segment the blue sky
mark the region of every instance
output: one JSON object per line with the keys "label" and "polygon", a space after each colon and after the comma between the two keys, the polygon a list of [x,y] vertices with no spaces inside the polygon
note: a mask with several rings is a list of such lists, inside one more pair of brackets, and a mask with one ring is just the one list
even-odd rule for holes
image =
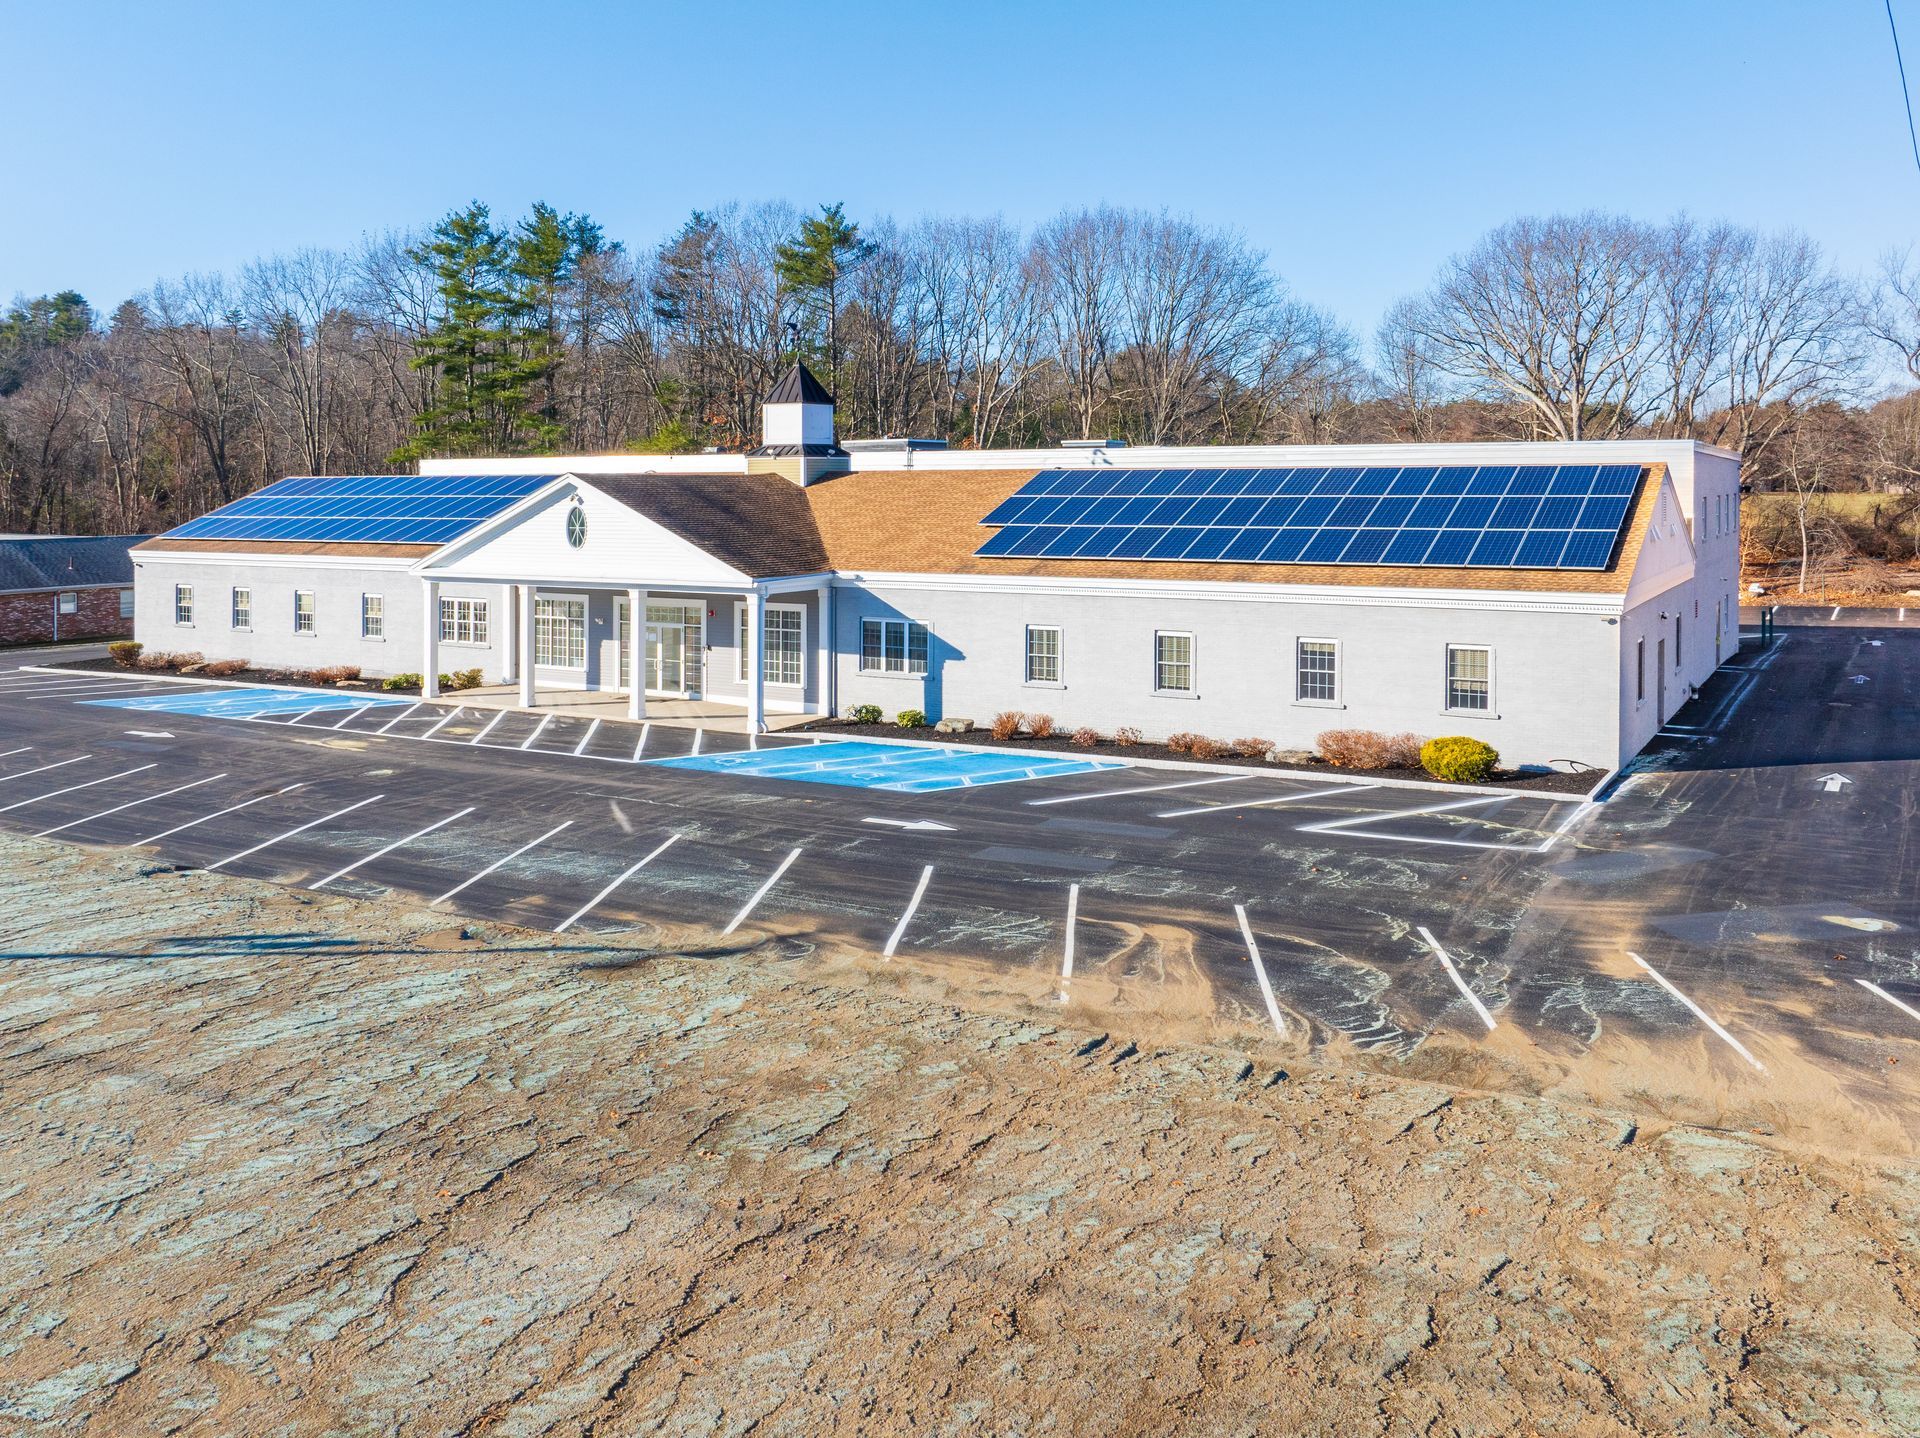
{"label": "blue sky", "polygon": [[[1083,203],[1165,208],[1236,228],[1269,254],[1296,291],[1368,334],[1387,303],[1427,283],[1441,260],[1513,214],[1596,207],[1656,218],[1677,212],[1810,231],[1844,267],[1866,271],[1887,248],[1920,239],[1920,194],[1881,0],[1669,0],[1665,3],[1073,3],[875,3],[453,4],[414,0],[306,5],[0,0],[7,78],[0,95],[0,297],[76,287],[103,310],[161,277],[309,244],[347,246],[364,232],[424,225],[473,196],[512,216],[536,199],[592,215],[629,247],[650,248],[695,209],[734,199],[843,200],[851,216],[997,213],[1022,225]],[[1911,72],[1920,80],[1920,0],[1895,0]]]}

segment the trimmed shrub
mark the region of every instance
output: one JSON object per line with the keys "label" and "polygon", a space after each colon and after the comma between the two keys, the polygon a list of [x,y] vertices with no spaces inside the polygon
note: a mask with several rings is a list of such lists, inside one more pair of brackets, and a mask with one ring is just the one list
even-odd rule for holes
{"label": "trimmed shrub", "polygon": [[1005,741],[1014,737],[1019,731],[1026,717],[1021,711],[1004,711],[995,715],[990,727],[991,736],[998,741]]}
{"label": "trimmed shrub", "polygon": [[1042,713],[1038,713],[1028,716],[1027,727],[1032,736],[1037,739],[1044,739],[1052,736],[1055,731],[1055,722],[1052,716]]}
{"label": "trimmed shrub", "polygon": [[1444,736],[1428,741],[1420,750],[1420,765],[1436,778],[1451,782],[1483,783],[1492,778],[1499,761],[1498,753],[1492,746],[1470,736]]}
{"label": "trimmed shrub", "polygon": [[1194,744],[1201,736],[1190,732],[1180,731],[1169,735],[1165,742],[1166,748],[1175,753],[1190,753]]}
{"label": "trimmed shrub", "polygon": [[[481,687],[482,682],[482,670],[476,667],[452,672],[449,686],[457,691]],[[357,677],[357,669],[353,675]]]}
{"label": "trimmed shrub", "polygon": [[140,641],[123,640],[109,643],[107,647],[109,656],[119,666],[125,668],[137,668],[144,646]]}
{"label": "trimmed shrub", "polygon": [[1120,747],[1131,747],[1142,743],[1142,735],[1140,729],[1130,726],[1124,726],[1114,731],[1113,742]]}
{"label": "trimmed shrub", "polygon": [[852,722],[860,724],[877,724],[883,721],[883,712],[880,706],[873,704],[861,704],[852,707],[848,712],[848,717]]}
{"label": "trimmed shrub", "polygon": [[1316,740],[1316,749],[1320,757],[1329,764],[1338,767],[1367,769],[1385,767],[1389,750],[1388,736],[1374,731],[1353,729],[1323,731]]}
{"label": "trimmed shrub", "polygon": [[245,659],[226,659],[209,662],[205,667],[203,672],[212,677],[224,678],[245,672],[249,666],[249,661]]}
{"label": "trimmed shrub", "polygon": [[1193,735],[1188,737],[1190,741],[1187,750],[1192,758],[1205,760],[1217,758],[1229,752],[1228,746],[1205,736]]}
{"label": "trimmed shrub", "polygon": [[1098,745],[1103,738],[1098,731],[1090,727],[1083,727],[1074,730],[1070,738],[1070,742],[1077,747],[1093,747]]}
{"label": "trimmed shrub", "polygon": [[303,678],[308,682],[318,684],[333,684],[350,677],[357,677],[358,670],[343,666],[324,666],[304,671]]}
{"label": "trimmed shrub", "polygon": [[393,691],[416,688],[421,685],[422,677],[419,673],[397,673],[386,678],[381,684],[382,690]]}
{"label": "trimmed shrub", "polygon": [[146,671],[178,670],[187,665],[205,663],[204,655],[197,652],[178,652],[153,651],[142,654],[139,658],[137,667]]}
{"label": "trimmed shrub", "polygon": [[1233,752],[1238,756],[1260,760],[1268,760],[1276,746],[1273,740],[1254,737],[1238,739],[1232,745]]}
{"label": "trimmed shrub", "polygon": [[924,711],[917,709],[907,709],[898,712],[895,717],[896,727],[903,729],[912,729],[926,726],[927,718]]}

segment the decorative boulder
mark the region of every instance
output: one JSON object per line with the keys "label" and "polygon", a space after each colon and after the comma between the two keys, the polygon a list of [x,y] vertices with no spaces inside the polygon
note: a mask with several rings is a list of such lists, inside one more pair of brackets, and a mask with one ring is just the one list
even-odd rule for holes
{"label": "decorative boulder", "polygon": [[181,667],[178,671],[182,676],[200,673],[205,670],[207,664],[203,663],[192,663]]}
{"label": "decorative boulder", "polygon": [[935,732],[951,734],[963,734],[971,732],[974,727],[973,721],[966,718],[948,717],[942,719],[935,724]]}
{"label": "decorative boulder", "polygon": [[1313,763],[1316,757],[1313,751],[1297,749],[1276,749],[1269,757],[1275,764],[1302,765]]}

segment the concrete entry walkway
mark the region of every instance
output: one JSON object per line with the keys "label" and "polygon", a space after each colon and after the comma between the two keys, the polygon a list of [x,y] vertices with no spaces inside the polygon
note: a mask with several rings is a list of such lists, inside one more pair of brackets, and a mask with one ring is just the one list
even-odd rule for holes
{"label": "concrete entry walkway", "polygon": [[[646,721],[669,727],[701,728],[732,733],[749,732],[746,707],[714,700],[676,700],[649,697],[646,707]],[[538,691],[536,708],[528,712],[626,721],[628,697],[623,691],[542,689]],[[510,684],[443,692],[442,702],[451,701],[477,708],[521,710],[519,686]],[[806,714],[767,714],[765,721],[766,732],[796,727],[817,716]]]}

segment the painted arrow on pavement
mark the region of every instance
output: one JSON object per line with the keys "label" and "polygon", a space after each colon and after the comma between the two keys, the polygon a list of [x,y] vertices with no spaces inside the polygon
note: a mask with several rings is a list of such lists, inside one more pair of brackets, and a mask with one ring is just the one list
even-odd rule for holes
{"label": "painted arrow on pavement", "polygon": [[867,817],[862,820],[863,823],[888,826],[908,831],[935,832],[955,832],[954,827],[934,821],[926,820],[909,821],[875,817]]}
{"label": "painted arrow on pavement", "polygon": [[155,739],[171,739],[176,737],[171,731],[156,731],[130,730],[125,732],[128,736]]}
{"label": "painted arrow on pavement", "polygon": [[1847,776],[1837,773],[1831,773],[1817,779],[1815,782],[1821,785],[1824,791],[1831,793],[1838,792],[1845,786],[1852,784],[1852,780]]}

